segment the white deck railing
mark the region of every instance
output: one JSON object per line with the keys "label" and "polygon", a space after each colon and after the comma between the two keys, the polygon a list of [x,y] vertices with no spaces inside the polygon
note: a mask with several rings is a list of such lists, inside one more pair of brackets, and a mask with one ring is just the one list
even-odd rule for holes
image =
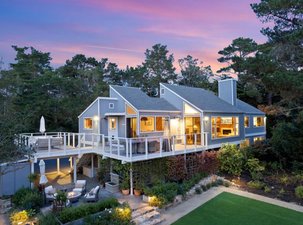
{"label": "white deck railing", "polygon": [[103,134],[85,133],[53,132],[43,134],[37,133],[28,133],[20,134],[18,141],[28,146],[32,147],[35,151],[35,156],[39,158],[45,157],[66,156],[77,154],[96,153],[108,157],[118,159],[129,162],[133,161],[137,161],[168,156],[193,152],[205,150],[208,146],[207,139],[208,133],[185,135],[161,136],[129,138],[113,137],[104,136]]}

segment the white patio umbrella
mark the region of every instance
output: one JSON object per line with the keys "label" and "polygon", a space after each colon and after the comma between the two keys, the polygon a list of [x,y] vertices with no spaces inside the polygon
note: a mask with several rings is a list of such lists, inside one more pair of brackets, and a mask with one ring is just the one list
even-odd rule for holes
{"label": "white patio umbrella", "polygon": [[40,123],[40,129],[39,130],[42,134],[45,133],[46,129],[45,128],[45,120],[43,116],[41,116]]}
{"label": "white patio umbrella", "polygon": [[39,164],[40,170],[40,179],[39,184],[46,184],[48,181],[46,176],[45,175],[45,164],[44,160],[40,160]]}

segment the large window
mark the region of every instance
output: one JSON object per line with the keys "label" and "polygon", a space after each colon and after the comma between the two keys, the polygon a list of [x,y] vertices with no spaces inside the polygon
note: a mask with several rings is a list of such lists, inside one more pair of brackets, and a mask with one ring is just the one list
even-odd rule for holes
{"label": "large window", "polygon": [[117,128],[117,118],[110,118],[110,123],[109,125],[110,127],[109,126],[110,130],[116,130]]}
{"label": "large window", "polygon": [[165,125],[165,121],[166,117],[162,117],[146,116],[142,116],[140,119],[140,131],[143,132],[149,132],[160,131],[160,132],[164,131]]}
{"label": "large window", "polygon": [[189,115],[195,114],[199,114],[199,112],[195,109],[189,105],[185,103],[184,104],[184,113],[187,114],[191,114]]}
{"label": "large window", "polygon": [[212,117],[212,137],[213,139],[218,138],[223,138],[237,136],[239,135],[239,117]]}
{"label": "large window", "polygon": [[253,123],[254,127],[260,127],[264,126],[265,122],[264,124],[264,120],[265,118],[261,116],[257,117],[254,117],[253,119]]}
{"label": "large window", "polygon": [[93,127],[93,122],[92,118],[84,118],[84,129],[92,129]]}
{"label": "large window", "polygon": [[254,139],[254,144],[256,144],[257,143],[265,140],[265,137],[264,136],[260,136],[258,137],[254,137],[253,141]]}
{"label": "large window", "polygon": [[245,128],[248,128],[250,126],[249,123],[249,116],[245,116],[244,119],[244,124]]}

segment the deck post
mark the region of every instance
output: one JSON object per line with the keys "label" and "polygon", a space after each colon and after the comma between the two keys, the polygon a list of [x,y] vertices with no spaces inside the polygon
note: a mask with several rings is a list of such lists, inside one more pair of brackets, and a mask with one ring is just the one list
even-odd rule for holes
{"label": "deck post", "polygon": [[118,156],[120,156],[120,139],[118,137],[117,142],[118,147],[117,149],[118,153],[117,151]]}
{"label": "deck post", "polygon": [[70,146],[70,133],[68,133],[68,146]]}
{"label": "deck post", "polygon": [[130,158],[132,161],[132,140],[131,138],[129,144],[130,142]]}
{"label": "deck post", "polygon": [[66,152],[66,133],[64,133],[63,138],[64,152]]}
{"label": "deck post", "polygon": [[173,149],[173,154],[175,154],[175,136],[172,137],[173,147],[172,145]]}
{"label": "deck post", "polygon": [[70,157],[69,159],[70,165],[70,169],[73,168],[73,157]]}
{"label": "deck post", "polygon": [[76,158],[74,155],[73,160],[73,167],[74,171],[73,172],[74,174],[73,175],[74,183],[76,183],[77,179],[77,167],[76,162]]}
{"label": "deck post", "polygon": [[130,169],[130,195],[133,196],[133,173],[132,164],[131,162]]}
{"label": "deck post", "polygon": [[83,147],[86,147],[86,135],[87,134],[83,133]]}
{"label": "deck post", "polygon": [[195,147],[195,151],[197,151],[197,134],[195,132],[194,137],[194,141]]}
{"label": "deck post", "polygon": [[148,157],[148,142],[146,137],[145,139],[145,148],[146,160]]}
{"label": "deck post", "polygon": [[162,157],[162,151],[163,139],[164,138],[160,137],[160,157]]}
{"label": "deck post", "polygon": [[94,154],[91,154],[91,176],[94,177]]}
{"label": "deck post", "polygon": [[128,145],[128,138],[125,139],[126,145],[125,143],[126,147],[126,157],[128,157],[129,146]]}
{"label": "deck post", "polygon": [[59,174],[60,170],[60,158],[57,158],[57,174]]}
{"label": "deck post", "polygon": [[105,137],[106,136],[102,135],[102,151],[105,152]]}
{"label": "deck post", "polygon": [[48,140],[48,151],[50,155],[51,147],[51,140],[49,135]]}
{"label": "deck post", "polygon": [[[34,162],[35,161],[31,160],[31,174],[34,174]],[[31,188],[34,188],[34,184],[35,183],[31,182]]]}
{"label": "deck post", "polygon": [[73,133],[73,142],[72,140],[73,144],[73,148],[75,148],[75,133]]}

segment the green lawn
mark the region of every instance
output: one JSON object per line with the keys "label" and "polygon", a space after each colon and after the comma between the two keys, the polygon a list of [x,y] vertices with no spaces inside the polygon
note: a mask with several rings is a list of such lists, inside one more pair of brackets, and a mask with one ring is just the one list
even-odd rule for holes
{"label": "green lawn", "polygon": [[303,213],[298,212],[274,205],[251,199],[224,192],[219,195],[178,220],[173,225],[246,225],[303,225]]}

